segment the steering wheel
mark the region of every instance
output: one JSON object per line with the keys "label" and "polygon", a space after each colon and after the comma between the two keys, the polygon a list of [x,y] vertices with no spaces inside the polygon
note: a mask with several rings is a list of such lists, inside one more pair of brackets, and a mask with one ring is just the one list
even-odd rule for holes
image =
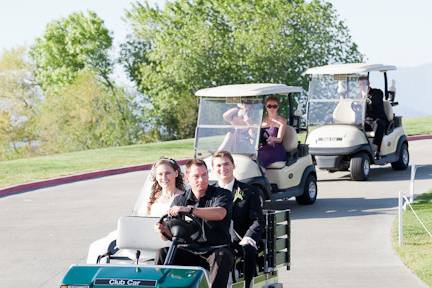
{"label": "steering wheel", "polygon": [[193,215],[188,213],[182,213],[175,217],[168,214],[163,215],[160,219],[159,223],[163,224],[171,231],[172,237],[164,234],[164,236],[170,240],[175,240],[179,244],[188,244],[192,243],[196,241],[200,238],[202,234],[201,223],[199,219]]}

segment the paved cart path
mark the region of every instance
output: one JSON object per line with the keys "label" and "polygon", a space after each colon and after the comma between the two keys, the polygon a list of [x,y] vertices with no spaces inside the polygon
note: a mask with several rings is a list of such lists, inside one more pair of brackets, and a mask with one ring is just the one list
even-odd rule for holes
{"label": "paved cart path", "polygon": [[[347,173],[340,172],[332,174],[319,172],[319,200],[314,206],[303,207],[290,200],[289,206],[292,210],[293,221],[292,234],[292,270],[280,273],[286,287],[425,287],[400,261],[391,246],[390,229],[397,211],[397,191],[408,190],[409,171],[395,172],[388,166],[372,169],[369,182],[353,182],[348,180]],[[3,249],[0,259],[0,287],[57,287],[61,278],[71,263],[85,263],[89,243],[115,229],[117,217],[130,213],[147,172],[135,172],[126,174],[69,184],[6,197],[0,199],[0,244]],[[416,191],[421,192],[432,187],[432,140],[410,142],[413,163],[428,165],[418,170]]]}
{"label": "paved cart path", "polygon": [[[368,182],[355,182],[349,180],[349,173],[344,172],[330,173],[320,171],[318,176],[319,180],[319,199],[314,206],[303,207],[292,204],[292,270],[283,274],[284,285],[291,288],[296,287],[302,288],[313,287],[331,288],[341,287],[426,287],[419,279],[404,266],[393,249],[390,236],[393,222],[397,214],[398,198],[398,191],[408,191],[409,185],[410,170],[404,171],[393,171],[390,165],[382,167],[373,167]],[[418,169],[415,190],[420,193],[432,188],[432,141],[426,141],[410,142],[411,163],[427,165]]]}

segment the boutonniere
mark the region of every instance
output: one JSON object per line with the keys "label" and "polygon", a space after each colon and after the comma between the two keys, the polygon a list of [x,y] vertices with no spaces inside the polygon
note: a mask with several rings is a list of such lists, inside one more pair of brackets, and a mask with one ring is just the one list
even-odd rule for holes
{"label": "boutonniere", "polygon": [[241,187],[237,187],[237,189],[235,191],[233,201],[234,203],[238,198],[240,201],[244,199],[244,193],[245,193],[244,191],[239,188]]}

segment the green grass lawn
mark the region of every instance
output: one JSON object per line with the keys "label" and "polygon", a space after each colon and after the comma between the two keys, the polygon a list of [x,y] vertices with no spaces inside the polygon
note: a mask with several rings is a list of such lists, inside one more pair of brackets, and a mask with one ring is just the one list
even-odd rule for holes
{"label": "green grass lawn", "polygon": [[147,163],[151,163],[163,156],[171,157],[175,159],[183,159],[193,156],[193,139],[182,140],[127,146],[99,149],[68,153],[6,161],[0,162],[0,187],[4,187],[15,184],[28,182],[60,176],[74,174],[101,169],[115,168],[132,165],[137,165]]}
{"label": "green grass lawn", "polygon": [[[171,141],[156,143],[126,146],[92,150],[21,159],[0,162],[0,187],[4,187],[16,184],[23,183],[56,177],[58,176],[69,175],[101,169],[106,169],[154,162],[161,156],[168,156],[177,159],[181,159],[193,156],[193,139],[184,139],[186,140]],[[432,134],[432,117],[423,117],[421,118],[403,120],[407,135],[420,134]],[[299,141],[304,142],[305,132],[299,135]]]}
{"label": "green grass lawn", "polygon": [[[393,228],[393,243],[395,248],[405,265],[417,275],[421,279],[431,287],[432,287],[432,240],[415,217],[411,210],[408,207],[403,216],[404,230],[404,243],[402,247],[398,247],[398,222],[396,218]],[[430,232],[432,229],[432,190],[431,192],[418,196],[412,206]]]}
{"label": "green grass lawn", "polygon": [[432,116],[429,116],[425,117],[413,118],[403,119],[403,124],[405,131],[406,134],[409,135],[430,134],[432,134]]}

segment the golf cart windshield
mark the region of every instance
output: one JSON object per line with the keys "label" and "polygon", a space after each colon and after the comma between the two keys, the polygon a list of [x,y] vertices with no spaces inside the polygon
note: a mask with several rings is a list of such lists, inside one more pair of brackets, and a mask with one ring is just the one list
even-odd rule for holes
{"label": "golf cart windshield", "polygon": [[365,107],[365,99],[362,95],[367,95],[367,83],[363,80],[359,80],[360,75],[355,74],[351,75],[345,75],[339,74],[337,75],[313,75],[309,85],[308,125],[315,125],[338,124],[362,125],[364,121]]}
{"label": "golf cart windshield", "polygon": [[195,150],[198,155],[203,155],[220,150],[225,150],[237,154],[253,155],[257,153],[260,128],[263,112],[262,97],[202,97],[200,102],[200,106],[195,141]]}

